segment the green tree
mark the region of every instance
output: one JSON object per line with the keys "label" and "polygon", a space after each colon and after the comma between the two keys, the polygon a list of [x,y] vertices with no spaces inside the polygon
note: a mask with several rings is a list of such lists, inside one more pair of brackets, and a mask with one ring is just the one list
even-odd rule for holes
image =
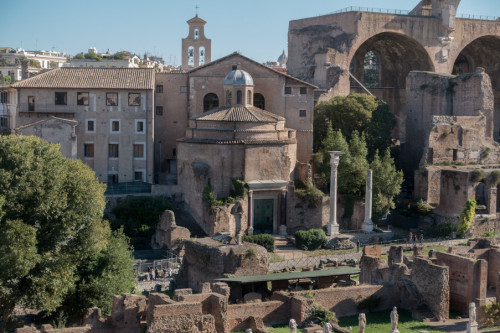
{"label": "green tree", "polygon": [[327,134],[328,124],[332,124],[333,129],[341,131],[348,141],[350,141],[355,130],[359,133],[365,133],[368,149],[371,157],[374,154],[376,149],[385,150],[391,142],[391,132],[396,124],[396,118],[390,111],[387,104],[375,97],[364,94],[352,94],[348,96],[337,96],[328,101],[320,103],[315,107],[314,124],[314,140],[315,148],[318,152],[322,143]]}
{"label": "green tree", "polygon": [[390,210],[395,208],[394,198],[400,193],[403,180],[403,172],[397,170],[393,160],[390,155],[390,151],[388,148],[382,157],[380,157],[377,151],[371,164],[371,168],[373,171],[373,182],[372,186],[373,206],[372,216],[375,221],[379,220],[384,216],[389,215]]}
{"label": "green tree", "polygon": [[74,58],[77,59],[85,59],[83,52],[76,54]]}
{"label": "green tree", "polygon": [[[109,225],[102,219],[105,202],[104,194],[105,186],[97,181],[94,172],[80,161],[65,158],[60,152],[58,145],[51,144],[35,137],[11,136],[1,136],[0,141],[0,195],[2,199],[0,205],[0,256],[3,267],[0,271],[0,314],[2,318],[0,325],[5,325],[15,305],[21,305],[50,312],[55,311],[81,282],[80,272],[84,263],[88,263],[89,258],[99,258],[112,242]],[[113,259],[111,257],[103,267],[108,266]],[[81,295],[91,299],[93,295]]]}

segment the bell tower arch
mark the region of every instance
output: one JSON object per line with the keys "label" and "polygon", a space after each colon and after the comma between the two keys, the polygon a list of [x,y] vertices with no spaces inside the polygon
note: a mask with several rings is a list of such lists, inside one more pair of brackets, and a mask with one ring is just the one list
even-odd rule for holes
{"label": "bell tower arch", "polygon": [[211,39],[206,39],[204,32],[204,27],[207,22],[200,18],[197,15],[186,22],[189,24],[189,32],[187,37],[182,39],[182,69],[189,70],[205,64],[211,61]]}

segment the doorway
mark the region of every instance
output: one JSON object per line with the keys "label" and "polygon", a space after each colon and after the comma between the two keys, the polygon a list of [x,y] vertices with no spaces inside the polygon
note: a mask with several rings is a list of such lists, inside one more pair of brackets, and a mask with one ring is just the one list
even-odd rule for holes
{"label": "doorway", "polygon": [[259,234],[266,233],[271,234],[273,233],[274,217],[274,199],[254,199],[254,233]]}

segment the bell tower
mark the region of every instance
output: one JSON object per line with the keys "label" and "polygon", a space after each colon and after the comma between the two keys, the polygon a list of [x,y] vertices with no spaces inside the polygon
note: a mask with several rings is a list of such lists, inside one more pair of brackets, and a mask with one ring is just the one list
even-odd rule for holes
{"label": "bell tower", "polygon": [[182,40],[182,69],[187,70],[192,69],[205,64],[211,61],[211,40],[206,38],[204,32],[204,27],[207,22],[200,18],[199,18],[197,13],[195,17],[187,21],[189,28],[189,33],[187,37]]}

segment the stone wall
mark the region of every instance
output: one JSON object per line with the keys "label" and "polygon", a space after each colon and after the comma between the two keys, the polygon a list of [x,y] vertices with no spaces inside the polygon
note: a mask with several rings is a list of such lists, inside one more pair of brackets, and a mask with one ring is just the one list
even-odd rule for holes
{"label": "stone wall", "polygon": [[156,228],[155,233],[151,241],[152,248],[166,248],[171,250],[175,250],[179,247],[183,240],[188,240],[190,237],[190,233],[188,229],[176,225],[174,212],[169,210],[165,210],[160,218],[160,220]]}
{"label": "stone wall", "polygon": [[244,331],[247,327],[247,322],[250,317],[262,318],[265,324],[268,326],[287,323],[290,318],[289,315],[289,308],[286,303],[279,301],[266,301],[268,302],[241,304],[232,304],[228,305],[227,316],[229,323],[229,329],[232,331]]}
{"label": "stone wall", "polygon": [[185,254],[183,258],[183,262],[177,282],[180,286],[189,287],[196,291],[200,290],[203,282],[211,282],[215,279],[230,276],[263,275],[267,274],[269,256],[265,248],[255,244],[249,243],[245,243],[242,245],[224,245],[209,238],[203,238],[193,242],[185,242]]}
{"label": "stone wall", "polygon": [[439,320],[449,319],[450,290],[449,283],[449,268],[445,266],[439,266],[434,264],[429,260],[421,258],[414,258],[412,267],[411,280],[416,286],[425,303],[429,308],[435,317]]}
{"label": "stone wall", "polygon": [[470,259],[447,253],[437,252],[436,256],[438,265],[449,267],[450,308],[460,311],[464,313],[468,313],[468,304],[478,299],[482,299],[486,298],[488,270],[486,261],[482,259],[480,260]]}

